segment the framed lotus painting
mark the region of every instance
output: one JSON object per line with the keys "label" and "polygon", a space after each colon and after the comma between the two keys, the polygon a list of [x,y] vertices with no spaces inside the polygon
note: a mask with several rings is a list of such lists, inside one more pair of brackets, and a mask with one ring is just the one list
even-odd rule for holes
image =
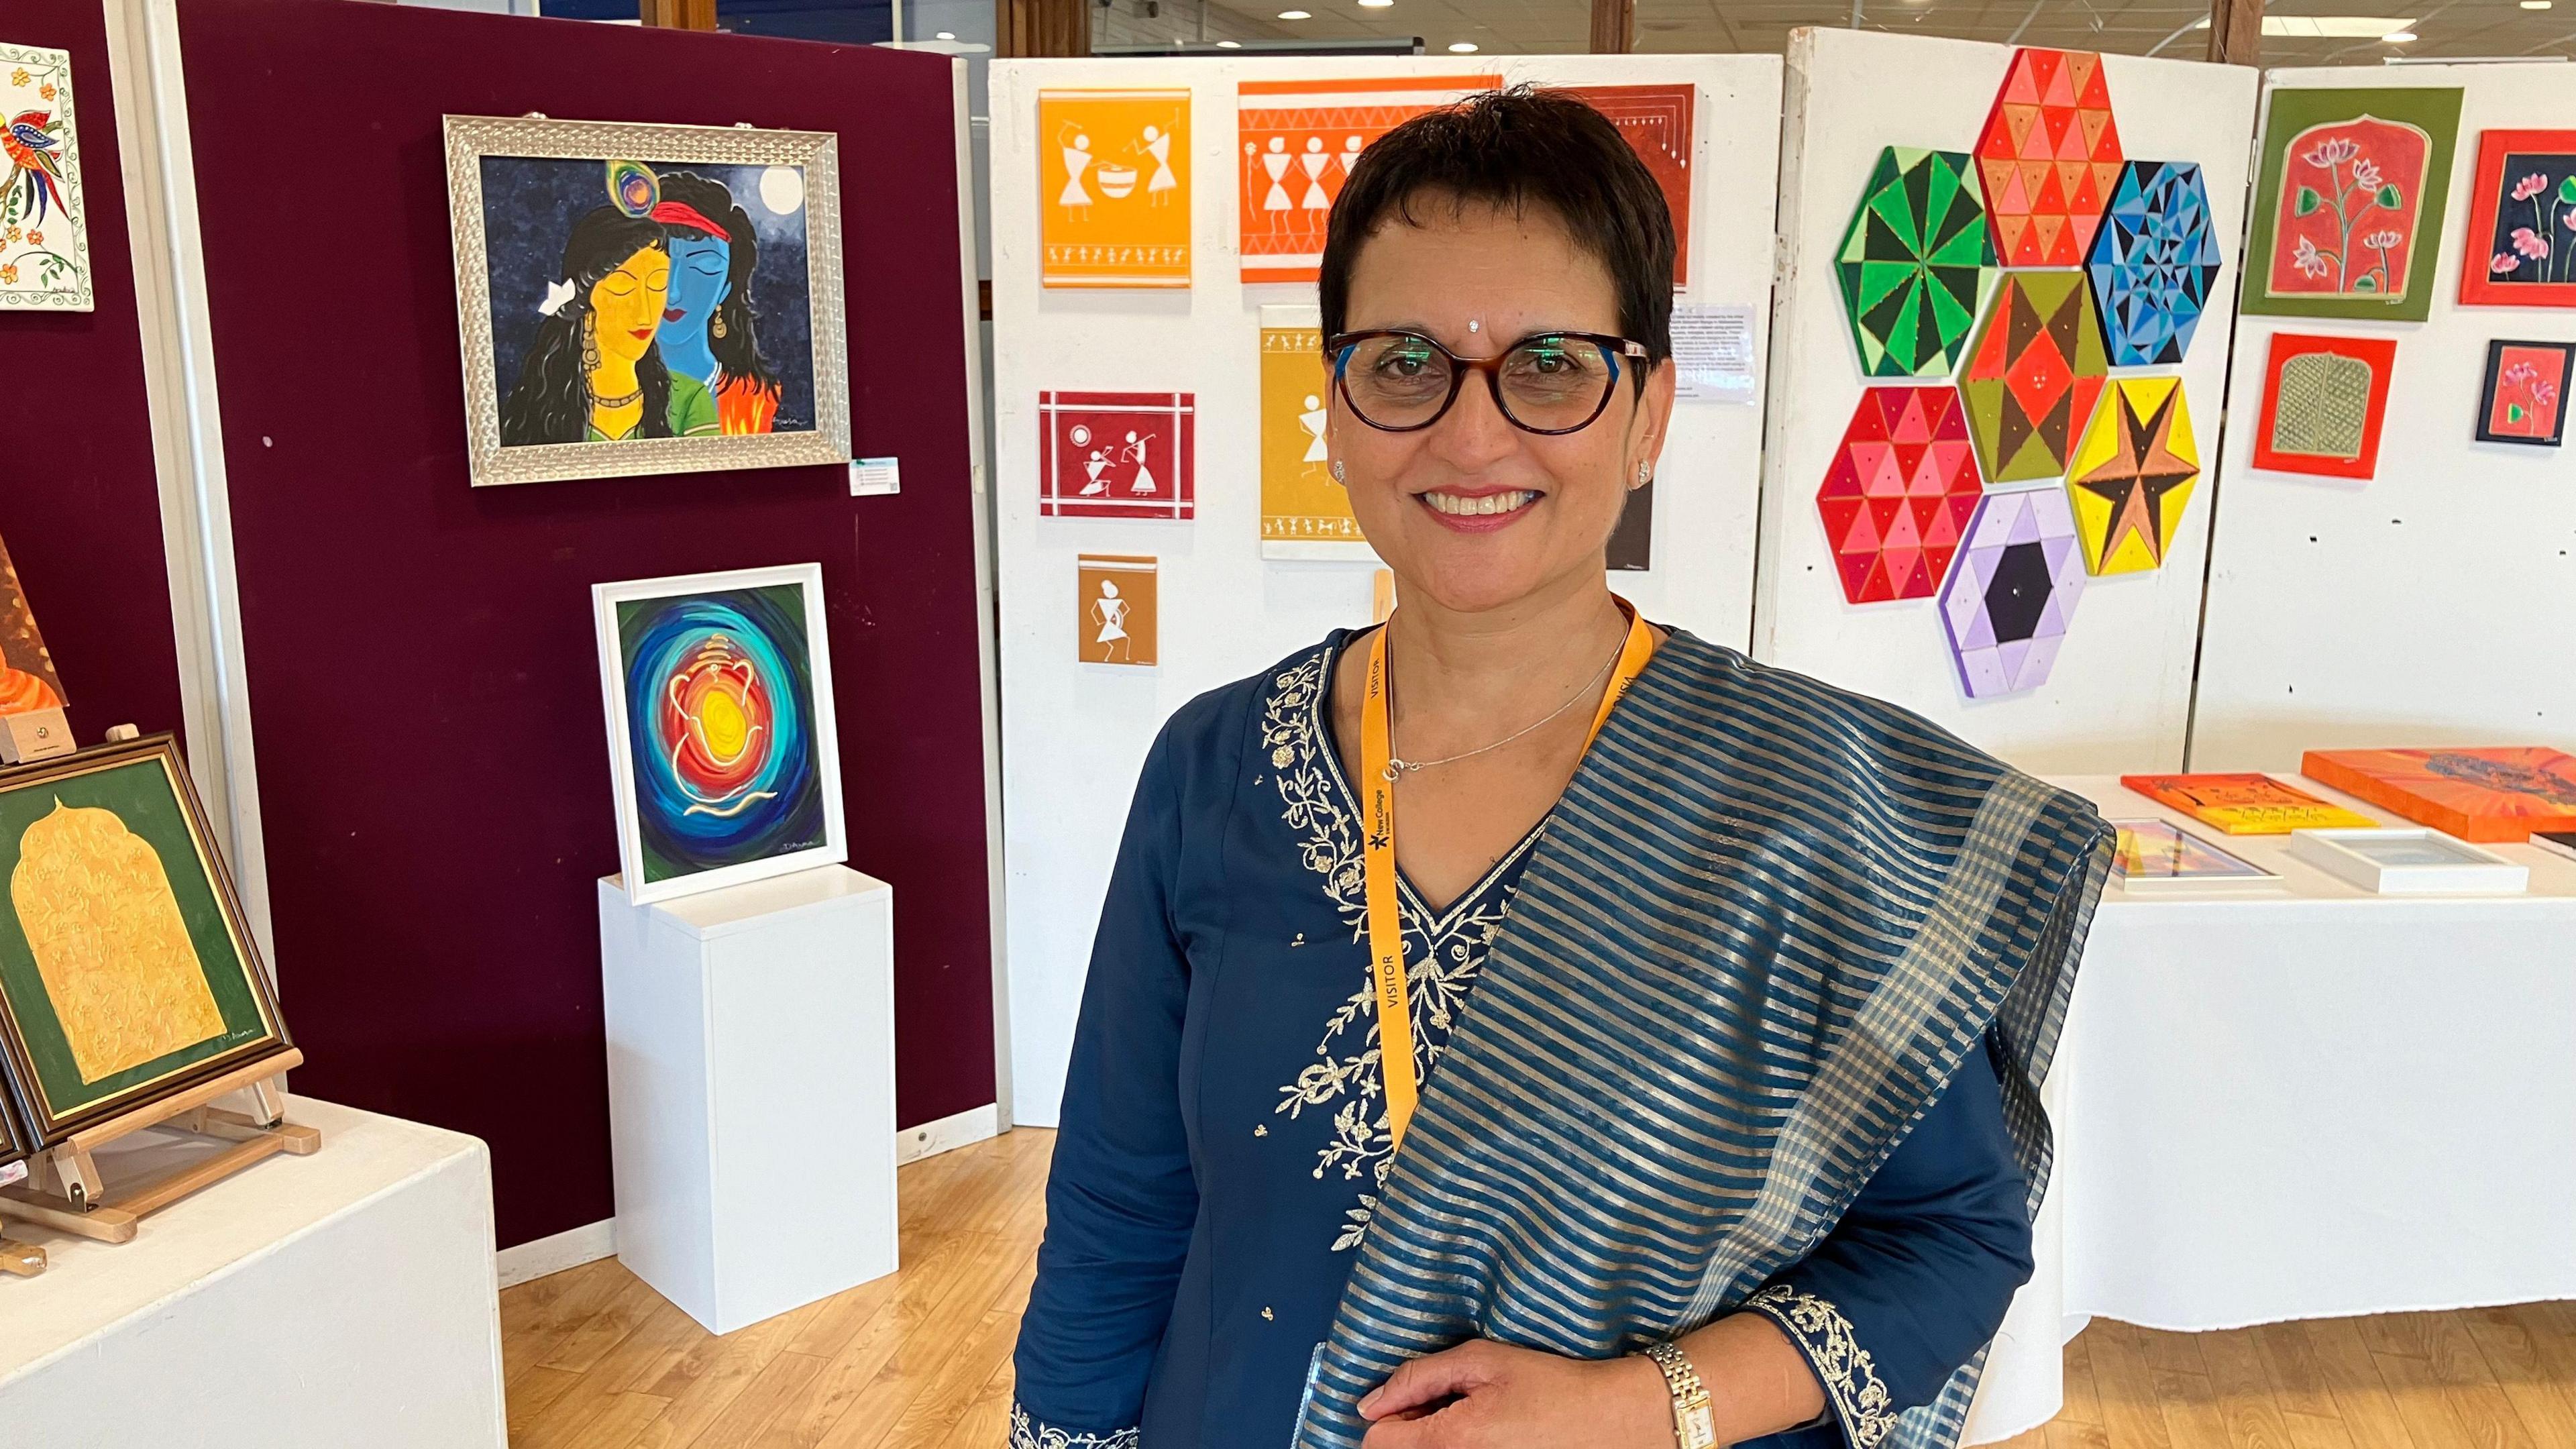
{"label": "framed lotus painting", "polygon": [[91,311],[94,305],[79,146],[69,53],[58,49],[0,44],[0,309]]}
{"label": "framed lotus painting", "polygon": [[2249,314],[2423,321],[2428,313],[2457,141],[2461,90],[2431,88],[2272,90],[2264,133],[2240,310]]}
{"label": "framed lotus painting", "polygon": [[641,904],[844,861],[847,854],[820,566],[807,564],[595,585],[593,594],[624,883],[629,899]]}
{"label": "framed lotus painting", "polygon": [[32,1145],[49,1146],[88,1126],[290,1048],[266,972],[171,736],[159,735],[131,743],[99,747],[0,775],[0,1012],[0,1045]]}
{"label": "framed lotus painting", "polygon": [[2481,133],[2477,166],[2469,194],[2471,213],[2459,299],[2463,305],[2557,307],[2576,307],[2576,130],[2492,130]]}
{"label": "framed lotus painting", "polygon": [[2576,343],[2495,339],[2489,343],[2476,435],[2477,441],[2557,448],[2563,440],[2567,391],[2576,378]]}
{"label": "framed lotus painting", "polygon": [[447,116],[445,132],[472,480],[476,485],[849,461],[849,419],[835,135],[817,132]]}

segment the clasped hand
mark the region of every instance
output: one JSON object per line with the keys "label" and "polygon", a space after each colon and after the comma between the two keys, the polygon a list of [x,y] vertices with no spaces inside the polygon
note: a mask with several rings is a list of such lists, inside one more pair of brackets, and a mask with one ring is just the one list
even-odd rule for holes
{"label": "clasped hand", "polygon": [[1480,1339],[1407,1362],[1356,1406],[1371,1422],[1362,1449],[1670,1449],[1675,1442],[1670,1396],[1661,1373],[1651,1360],[1634,1356],[1598,1361],[1576,1359]]}

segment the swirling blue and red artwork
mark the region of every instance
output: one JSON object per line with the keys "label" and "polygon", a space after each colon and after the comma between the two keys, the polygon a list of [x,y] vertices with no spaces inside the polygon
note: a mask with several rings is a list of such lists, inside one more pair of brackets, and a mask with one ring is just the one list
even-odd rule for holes
{"label": "swirling blue and red artwork", "polygon": [[825,808],[804,592],[788,585],[619,602],[617,614],[644,881],[650,884],[809,850],[826,843]]}

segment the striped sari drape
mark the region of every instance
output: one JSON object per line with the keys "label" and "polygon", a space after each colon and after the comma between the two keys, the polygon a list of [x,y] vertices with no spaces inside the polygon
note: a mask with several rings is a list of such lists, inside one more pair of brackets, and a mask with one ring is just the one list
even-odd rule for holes
{"label": "striped sari drape", "polygon": [[[1427,1082],[1317,1363],[1292,1449],[1357,1449],[1366,1427],[1354,1404],[1404,1361],[1478,1337],[1593,1359],[1684,1333],[1732,1310],[1820,1241],[1964,1060],[1990,1040],[2034,1217],[2050,1171],[2051,1135],[2038,1101],[2109,859],[2111,832],[2088,803],[2014,771],[1916,716],[1675,632],[1632,687],[1565,792],[1440,1067]],[[1881,1445],[1945,1449],[1957,1441],[1982,1361],[1964,1366],[1934,1402],[1901,1416]]]}

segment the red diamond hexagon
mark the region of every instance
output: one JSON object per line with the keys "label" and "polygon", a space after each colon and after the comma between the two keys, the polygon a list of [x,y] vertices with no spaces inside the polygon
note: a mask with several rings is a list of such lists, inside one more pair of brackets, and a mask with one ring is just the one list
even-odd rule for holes
{"label": "red diamond hexagon", "polygon": [[1997,254],[2005,267],[2069,267],[2082,265],[2111,200],[2124,159],[2099,54],[2025,48],[2017,51],[1975,151]]}
{"label": "red diamond hexagon", "polygon": [[1950,386],[1898,387],[1867,389],[1836,452],[1816,499],[1848,602],[1859,604],[1932,596],[1939,590],[1984,487],[1957,390]]}

